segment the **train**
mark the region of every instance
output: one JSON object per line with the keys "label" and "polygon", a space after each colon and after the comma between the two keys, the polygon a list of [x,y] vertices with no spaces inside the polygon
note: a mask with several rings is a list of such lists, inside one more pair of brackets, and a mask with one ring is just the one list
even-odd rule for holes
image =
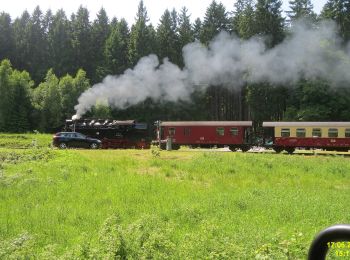
{"label": "train", "polygon": [[151,145],[151,135],[149,131],[148,125],[145,123],[140,123],[133,120],[124,120],[124,121],[109,119],[80,119],[76,120],[66,120],[63,130],[64,131],[78,132],[97,139],[101,140],[101,148],[108,149],[149,149]]}
{"label": "train", "polygon": [[188,146],[192,148],[215,148],[227,147],[232,151],[240,150],[244,152],[249,150],[253,147],[261,147],[274,150],[277,153],[284,151],[291,154],[297,149],[323,149],[329,151],[350,151],[350,122],[263,122],[261,126],[262,131],[256,131],[252,121],[157,121],[152,125],[131,120],[122,121],[109,119],[81,119],[79,120],[66,120],[64,131],[74,131],[102,140],[102,148],[109,149],[109,148],[116,149],[122,148],[149,149],[152,144],[157,145],[162,149],[166,149],[170,145],[172,150],[176,150],[183,146]]}

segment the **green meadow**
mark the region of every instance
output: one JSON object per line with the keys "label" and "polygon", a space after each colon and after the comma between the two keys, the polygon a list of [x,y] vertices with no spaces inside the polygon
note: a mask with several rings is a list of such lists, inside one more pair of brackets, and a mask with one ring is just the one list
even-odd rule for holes
{"label": "green meadow", "polygon": [[[51,135],[8,135],[2,134],[0,140],[0,259],[225,259],[305,259],[311,241],[318,232],[331,225],[350,222],[350,159],[342,156],[332,156],[242,153],[190,150],[171,151],[145,150],[58,150],[50,147]],[[331,258],[336,252],[330,252]]]}

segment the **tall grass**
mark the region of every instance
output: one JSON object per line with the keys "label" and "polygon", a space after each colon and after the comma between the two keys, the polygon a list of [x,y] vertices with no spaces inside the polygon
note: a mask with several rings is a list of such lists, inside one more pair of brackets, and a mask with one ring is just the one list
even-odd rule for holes
{"label": "tall grass", "polygon": [[0,148],[12,148],[16,149],[23,148],[45,148],[50,147],[50,146],[52,142],[52,134],[38,134],[34,133],[20,134],[16,134],[0,133]]}
{"label": "tall grass", "polygon": [[[350,209],[348,205],[350,185],[350,168],[349,159],[341,157],[294,156],[286,155],[176,151],[155,153],[150,151],[126,150],[72,150],[30,149],[26,150],[4,149],[0,151],[0,256],[50,258],[122,258],[217,259],[305,259],[308,248],[315,234],[327,226],[339,223],[349,223]],[[8,156],[21,159],[8,160]]]}

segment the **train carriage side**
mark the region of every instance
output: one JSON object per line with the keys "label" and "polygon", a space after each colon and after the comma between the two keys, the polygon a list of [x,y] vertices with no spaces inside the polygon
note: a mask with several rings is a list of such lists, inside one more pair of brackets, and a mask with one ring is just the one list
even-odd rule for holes
{"label": "train carriage side", "polygon": [[204,148],[229,146],[231,150],[241,149],[245,151],[249,149],[249,141],[252,123],[251,121],[169,121],[160,123],[160,139],[163,140],[162,144],[169,138],[171,138],[174,149],[178,149],[181,145],[187,145],[193,147],[200,147]]}
{"label": "train carriage side", "polygon": [[263,122],[263,128],[274,128],[273,147],[276,152],[280,152],[284,150],[292,154],[296,148],[315,149],[320,149],[340,151],[348,151],[350,148],[350,122]]}

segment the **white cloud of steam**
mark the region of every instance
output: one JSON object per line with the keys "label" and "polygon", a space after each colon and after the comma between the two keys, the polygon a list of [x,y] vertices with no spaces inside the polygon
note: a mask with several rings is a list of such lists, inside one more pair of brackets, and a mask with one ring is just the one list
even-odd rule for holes
{"label": "white cloud of steam", "polygon": [[199,87],[205,88],[210,85],[224,85],[239,88],[246,82],[255,83],[266,82],[291,86],[301,79],[319,79],[327,81],[333,86],[350,84],[350,45],[346,48],[342,48],[333,23],[325,21],[316,28],[311,28],[302,23],[296,25],[290,35],[283,42],[272,49],[266,49],[262,39],[255,38],[245,41],[239,39],[224,32],[220,33],[207,47],[197,42],[186,45],[183,49],[183,54],[185,66],[182,70],[177,66],[165,59],[161,65],[158,59],[154,54],[142,58],[133,69],[127,69],[123,75],[107,76],[102,83],[97,84],[83,93],[78,100],[79,104],[75,106],[78,118],[88,111],[98,102],[106,102],[112,106],[122,108],[139,103],[149,97],[156,100],[160,99],[174,101],[181,99],[187,99],[194,90]]}

